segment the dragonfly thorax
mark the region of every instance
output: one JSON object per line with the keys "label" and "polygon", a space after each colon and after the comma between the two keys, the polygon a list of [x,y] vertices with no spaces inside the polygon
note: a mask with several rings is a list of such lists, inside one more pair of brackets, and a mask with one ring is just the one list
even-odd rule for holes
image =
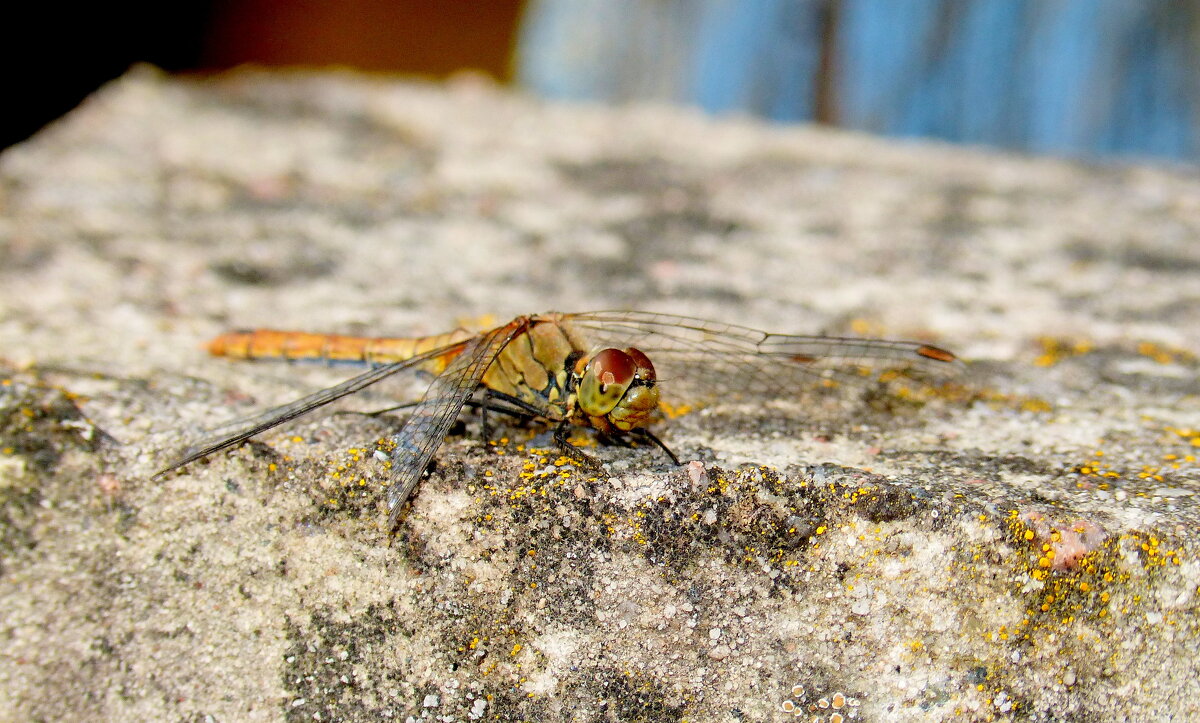
{"label": "dragonfly thorax", "polygon": [[633,347],[622,350],[611,348],[600,351],[587,360],[579,375],[577,385],[577,408],[587,417],[591,425],[603,431],[613,428],[622,431],[648,426],[659,405],[659,394],[654,367],[649,358],[641,351]]}

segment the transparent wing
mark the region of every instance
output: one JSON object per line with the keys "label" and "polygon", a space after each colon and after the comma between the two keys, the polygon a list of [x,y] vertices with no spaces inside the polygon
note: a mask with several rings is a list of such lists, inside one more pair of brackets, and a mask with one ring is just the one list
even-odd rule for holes
{"label": "transparent wing", "polygon": [[439,356],[456,354],[469,342],[460,342],[421,354],[410,359],[377,367],[338,385],[321,390],[293,402],[244,418],[232,421],[209,431],[191,443],[169,464],[154,475],[153,479],[157,479],[174,470],[218,451],[237,444],[253,436],[297,418],[325,405],[361,390],[397,373],[411,369]]}
{"label": "transparent wing", "polygon": [[484,375],[504,347],[527,328],[528,319],[519,318],[508,324],[467,340],[463,350],[445,370],[434,379],[422,400],[414,409],[407,423],[391,440],[396,445],[392,453],[393,466],[388,497],[389,516],[388,530],[394,529],[403,504],[410,494],[466,402],[478,387]]}
{"label": "transparent wing", "polygon": [[775,334],[740,326],[675,315],[632,311],[606,311],[563,315],[562,322],[578,332],[596,348],[634,346],[648,354],[663,385],[663,392],[677,402],[700,402],[750,397],[765,398],[787,398],[804,389],[828,382],[861,384],[879,379],[882,372],[892,371],[921,382],[960,371],[962,365],[950,351],[917,342]]}

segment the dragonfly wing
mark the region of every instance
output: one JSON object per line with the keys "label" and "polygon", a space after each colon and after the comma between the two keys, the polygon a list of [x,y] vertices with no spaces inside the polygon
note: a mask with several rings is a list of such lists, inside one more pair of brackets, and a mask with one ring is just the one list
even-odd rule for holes
{"label": "dragonfly wing", "polygon": [[773,334],[746,327],[688,317],[649,312],[609,311],[565,315],[562,322],[581,332],[597,349],[607,346],[635,346],[649,355],[665,390],[685,401],[712,401],[740,397],[777,398],[793,395],[799,389],[830,382],[860,384],[878,379],[881,372],[894,371],[908,378],[920,381],[955,373],[962,367],[951,352],[918,342],[835,337]]}
{"label": "dragonfly wing", "polygon": [[389,517],[388,530],[393,529],[404,504],[466,402],[479,386],[484,375],[504,347],[527,328],[528,319],[519,318],[508,324],[465,341],[465,348],[443,372],[435,378],[422,400],[414,409],[407,423],[391,440],[395,445],[392,455],[393,467],[388,498]]}
{"label": "dragonfly wing", "polygon": [[335,386],[323,389],[293,402],[244,418],[233,421],[211,430],[185,448],[172,462],[155,474],[153,478],[157,479],[174,470],[218,451],[235,445],[253,436],[297,418],[325,405],[361,390],[397,373],[410,369],[443,355],[455,355],[466,343],[460,342],[433,350],[409,359],[377,367]]}

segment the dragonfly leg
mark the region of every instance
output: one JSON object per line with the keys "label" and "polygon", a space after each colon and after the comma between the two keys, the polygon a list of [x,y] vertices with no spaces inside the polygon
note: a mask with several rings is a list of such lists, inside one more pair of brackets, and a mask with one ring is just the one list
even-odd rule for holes
{"label": "dragonfly leg", "polygon": [[599,440],[604,444],[629,448],[634,447],[629,438],[656,446],[661,450],[677,465],[681,464],[679,458],[658,437],[648,430],[643,428],[638,428],[622,434],[610,434],[598,433]]}
{"label": "dragonfly leg", "polygon": [[[489,438],[489,430],[486,416],[489,411],[498,412],[515,418],[524,424],[545,416],[544,412],[520,399],[504,393],[485,388],[483,401],[472,403],[481,410],[481,434],[485,441]],[[497,404],[501,401],[505,404]]]}
{"label": "dragonfly leg", "polygon": [[672,461],[677,466],[681,464],[680,460],[674,452],[668,447],[654,434],[650,430],[643,428],[639,428],[630,432],[631,436],[651,443],[663,451]]}
{"label": "dragonfly leg", "polygon": [[482,402],[478,407],[480,415],[480,435],[481,441],[486,448],[491,436],[488,421],[489,402],[491,401],[491,389],[485,389]]}
{"label": "dragonfly leg", "polygon": [[634,446],[627,438],[624,433],[611,434],[597,431],[595,433],[598,441],[603,445],[608,446],[612,446],[630,449]]}
{"label": "dragonfly leg", "polygon": [[[515,418],[523,423],[531,421],[539,415],[535,409],[503,394],[487,390],[484,400],[466,400],[463,406],[481,411],[483,431],[483,436],[486,440],[488,429],[486,415],[489,411],[504,414]],[[336,416],[343,415],[356,415],[368,417],[376,417],[392,412],[416,407],[421,401],[403,403],[370,411],[341,410],[332,413]],[[494,399],[519,405],[515,408],[495,403]]]}
{"label": "dragonfly leg", "polygon": [[[377,417],[392,412],[416,407],[421,401],[411,401],[369,411],[340,410],[333,413],[334,416],[347,415],[354,415],[368,417]],[[516,416],[525,417],[524,413],[492,405],[491,410]],[[486,402],[474,400],[467,400],[463,406],[473,409],[480,409]]]}
{"label": "dragonfly leg", "polygon": [[570,424],[564,420],[557,425],[554,434],[554,441],[564,454],[580,465],[601,473],[604,468],[600,461],[584,452],[567,439],[567,430]]}

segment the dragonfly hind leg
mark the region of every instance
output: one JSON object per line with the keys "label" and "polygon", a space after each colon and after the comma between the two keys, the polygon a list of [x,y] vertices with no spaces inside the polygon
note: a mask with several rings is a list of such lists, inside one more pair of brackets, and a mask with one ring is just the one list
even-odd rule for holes
{"label": "dragonfly hind leg", "polygon": [[[512,417],[524,424],[542,416],[537,409],[503,393],[485,389],[483,400],[468,399],[464,403],[465,407],[481,411],[481,436],[485,442],[490,438],[490,428],[487,418],[488,412],[495,412]],[[394,405],[370,411],[336,411],[334,415],[358,415],[366,417],[377,417],[396,411],[414,408],[422,402],[418,400]],[[498,400],[507,404],[497,404]]]}
{"label": "dragonfly hind leg", "polygon": [[644,443],[648,443],[658,448],[668,456],[675,465],[681,465],[680,461],[676,454],[648,429],[640,428],[619,434],[612,434],[598,433],[602,443],[629,448],[635,447],[630,443],[630,439]]}
{"label": "dragonfly hind leg", "polygon": [[[543,411],[513,396],[485,387],[482,401],[470,403],[481,411],[481,436],[486,444],[490,436],[490,430],[487,417],[489,411],[504,414],[514,418],[523,423],[528,423],[540,418],[545,418]],[[501,401],[505,404],[496,404]]]}
{"label": "dragonfly hind leg", "polygon": [[[647,442],[657,447],[665,453],[676,466],[681,464],[678,456],[655,435],[647,429],[637,429],[621,435],[598,433],[601,443],[630,448],[634,446],[630,443],[629,436],[638,441]],[[567,439],[568,423],[564,421],[556,427],[554,435],[555,442],[565,454],[577,462],[594,469],[602,469],[602,463],[595,458],[585,453]]]}
{"label": "dragonfly hind leg", "polygon": [[682,465],[678,457],[665,443],[649,430],[644,428],[640,428],[629,432],[630,436],[649,442],[657,447],[667,455],[676,466]]}
{"label": "dragonfly hind leg", "polygon": [[[519,410],[489,403],[486,397],[483,401],[472,399],[466,400],[464,406],[473,409],[482,409],[485,413],[490,410],[518,418],[522,422],[530,421],[537,415],[532,408]],[[346,410],[340,410],[332,413],[336,416],[345,415],[351,415],[367,417],[377,417],[396,411],[415,408],[422,402],[419,400],[406,402],[368,411]],[[493,393],[489,396],[500,398],[499,393]]]}

